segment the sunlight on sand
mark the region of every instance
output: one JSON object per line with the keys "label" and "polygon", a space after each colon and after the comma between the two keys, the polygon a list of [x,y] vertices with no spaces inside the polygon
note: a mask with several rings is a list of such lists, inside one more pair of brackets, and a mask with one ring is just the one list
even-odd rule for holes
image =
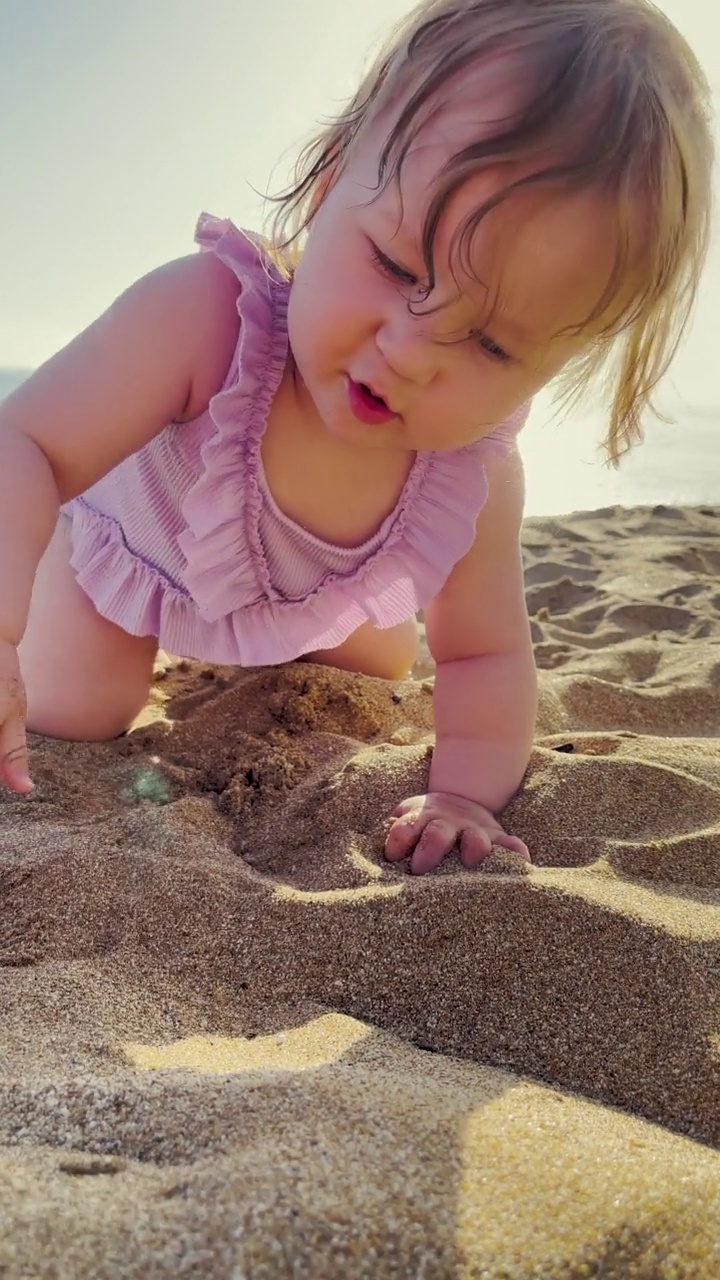
{"label": "sunlight on sand", "polygon": [[204,1074],[226,1074],[260,1070],[311,1070],[339,1061],[347,1050],[371,1034],[364,1024],[342,1014],[326,1014],[304,1025],[276,1033],[248,1039],[241,1037],[194,1036],[166,1045],[146,1045],[129,1042],[123,1048],[133,1066],[147,1070],[190,1070]]}
{"label": "sunlight on sand", "polygon": [[405,887],[401,884],[370,884],[362,886],[317,891],[301,890],[286,884],[281,884],[274,890],[274,897],[280,900],[291,900],[297,902],[308,902],[333,904],[340,901],[355,902],[381,898],[398,897]]}

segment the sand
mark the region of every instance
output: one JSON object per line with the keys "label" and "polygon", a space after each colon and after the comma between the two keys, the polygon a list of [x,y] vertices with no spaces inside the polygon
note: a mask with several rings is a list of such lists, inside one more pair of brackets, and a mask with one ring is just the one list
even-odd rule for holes
{"label": "sand", "polygon": [[504,818],[534,853],[531,869],[499,857],[472,874],[451,858],[434,876],[414,877],[381,859],[386,816],[395,802],[425,785],[431,725],[432,665],[425,656],[412,681],[390,684],[300,664],[249,672],[161,662],[149,706],[130,735],[105,746],[33,741],[34,797],[0,799],[0,1277],[169,1280],[176,1277],[451,1280],[566,1280],[583,1277],[717,1280],[720,1259],[720,510],[654,508],[528,521],[524,534],[528,595],[542,685],[538,735],[524,785]]}

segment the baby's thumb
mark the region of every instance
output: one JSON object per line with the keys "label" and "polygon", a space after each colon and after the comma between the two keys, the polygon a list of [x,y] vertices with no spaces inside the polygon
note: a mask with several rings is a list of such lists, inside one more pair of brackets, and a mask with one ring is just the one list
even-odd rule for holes
{"label": "baby's thumb", "polygon": [[29,775],[29,764],[25,728],[22,718],[12,717],[5,722],[0,733],[0,777],[11,790],[18,792],[30,792],[34,787]]}

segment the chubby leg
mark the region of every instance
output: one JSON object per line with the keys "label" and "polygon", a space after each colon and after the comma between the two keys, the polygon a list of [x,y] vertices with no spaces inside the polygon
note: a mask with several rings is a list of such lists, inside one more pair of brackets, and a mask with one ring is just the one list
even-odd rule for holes
{"label": "chubby leg", "polygon": [[335,649],[315,652],[305,655],[304,660],[391,680],[401,679],[407,676],[417,657],[418,645],[418,628],[415,619],[411,618],[391,628],[383,630],[374,627],[369,623],[364,624],[348,637],[346,641]]}
{"label": "chubby leg", "polygon": [[78,584],[70,564],[70,520],[62,513],[51,541],[41,561],[35,581],[27,629],[18,652],[28,700],[27,728],[32,731],[55,737],[80,740],[101,740],[114,737],[124,731],[143,707],[149,690],[157,644],[153,637],[134,637],[100,616]]}

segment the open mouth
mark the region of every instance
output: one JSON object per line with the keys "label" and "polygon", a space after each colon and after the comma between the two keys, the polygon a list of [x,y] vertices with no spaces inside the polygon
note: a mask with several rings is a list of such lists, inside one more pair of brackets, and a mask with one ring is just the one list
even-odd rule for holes
{"label": "open mouth", "polygon": [[348,376],[347,381],[348,395],[351,409],[356,418],[368,425],[377,425],[385,423],[393,419],[397,416],[390,408],[384,399],[376,395],[367,384],[355,382]]}
{"label": "open mouth", "polygon": [[376,395],[367,384],[360,383],[359,385],[361,389],[370,400],[373,403],[382,409],[388,409],[387,402],[381,397]]}

